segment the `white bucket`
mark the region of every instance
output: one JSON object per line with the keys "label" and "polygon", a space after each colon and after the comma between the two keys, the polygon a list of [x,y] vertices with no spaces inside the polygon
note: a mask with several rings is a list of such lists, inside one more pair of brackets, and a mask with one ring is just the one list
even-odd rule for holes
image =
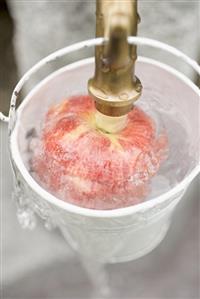
{"label": "white bucket", "polygon": [[[87,93],[87,80],[94,75],[94,58],[85,59],[66,66],[51,74],[36,86],[26,97],[16,110],[16,103],[19,93],[25,82],[29,80],[34,73],[51,61],[84,48],[102,44],[103,39],[99,38],[72,45],[56,52],[41,61],[25,74],[16,87],[12,96],[9,117],[0,114],[1,119],[9,122],[10,152],[11,160],[15,175],[15,196],[20,212],[20,216],[24,226],[33,226],[32,218],[35,213],[42,217],[48,226],[53,224],[60,228],[64,236],[70,244],[84,256],[91,257],[103,262],[118,262],[136,259],[148,253],[159,244],[164,237],[169,227],[172,214],[176,206],[182,197],[188,186],[200,170],[199,157],[183,179],[172,189],[144,203],[129,207],[106,211],[87,209],[64,202],[46,191],[34,180],[28,170],[28,164],[24,155],[27,131],[38,126],[38,119],[42,118],[46,110],[40,107],[47,107],[51,104],[60,101],[70,95]],[[139,57],[136,66],[136,73],[142,82],[146,96],[152,97],[155,92],[160,93],[162,103],[166,108],[175,105],[186,118],[191,134],[189,142],[193,144],[192,150],[194,155],[199,152],[199,128],[198,117],[200,94],[199,90],[192,81],[171,67],[151,59]],[[160,42],[144,38],[129,37],[129,43],[133,43],[139,46],[150,46],[172,54],[181,58],[200,75],[200,68],[197,63],[176,49]]]}

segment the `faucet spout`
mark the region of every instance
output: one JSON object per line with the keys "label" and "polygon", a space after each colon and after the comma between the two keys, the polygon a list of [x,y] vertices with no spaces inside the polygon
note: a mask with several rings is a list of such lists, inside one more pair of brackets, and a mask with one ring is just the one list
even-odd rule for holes
{"label": "faucet spout", "polygon": [[108,1],[104,0],[96,0],[96,37],[105,37],[105,43],[100,46],[96,46],[95,53],[95,73],[93,78],[88,81],[88,89],[90,94],[94,97],[96,108],[99,112],[105,115],[115,117],[126,115],[133,107],[134,102],[138,99],[141,93],[142,86],[139,80],[135,75],[135,62],[137,58],[137,50],[135,45],[129,45],[127,40],[128,36],[137,36],[137,26],[139,18],[137,11],[137,0],[128,0],[124,1],[116,0],[112,0]]}

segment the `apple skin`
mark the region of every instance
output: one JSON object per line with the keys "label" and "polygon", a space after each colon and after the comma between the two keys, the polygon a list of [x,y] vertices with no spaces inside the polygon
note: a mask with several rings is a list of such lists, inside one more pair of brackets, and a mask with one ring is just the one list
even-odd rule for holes
{"label": "apple skin", "polygon": [[82,95],[69,98],[57,105],[50,108],[46,116],[40,139],[37,146],[35,147],[32,159],[32,166],[36,180],[46,189],[62,200],[82,207],[101,210],[121,208],[139,203],[143,201],[147,195],[150,189],[150,180],[158,171],[162,162],[167,158],[168,139],[164,133],[157,137],[155,125],[152,119],[140,109],[136,107],[128,114],[128,120],[127,125],[121,132],[114,134],[110,134],[102,131],[96,127],[95,118],[95,109],[94,102],[90,96]]}

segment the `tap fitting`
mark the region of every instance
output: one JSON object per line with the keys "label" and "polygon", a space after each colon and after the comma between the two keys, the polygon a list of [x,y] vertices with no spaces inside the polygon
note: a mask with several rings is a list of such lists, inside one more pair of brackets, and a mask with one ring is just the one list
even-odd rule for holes
{"label": "tap fitting", "polygon": [[132,110],[134,102],[141,96],[142,86],[139,80],[135,75],[135,62],[137,58],[137,50],[135,45],[129,45],[127,40],[128,36],[137,36],[137,26],[139,19],[137,11],[137,0],[128,0],[124,1],[116,0],[96,0],[96,37],[104,37],[105,41],[103,45],[96,46],[95,51],[95,76],[88,81],[88,88],[89,92],[94,98],[97,111],[102,114],[113,117],[120,117]]}

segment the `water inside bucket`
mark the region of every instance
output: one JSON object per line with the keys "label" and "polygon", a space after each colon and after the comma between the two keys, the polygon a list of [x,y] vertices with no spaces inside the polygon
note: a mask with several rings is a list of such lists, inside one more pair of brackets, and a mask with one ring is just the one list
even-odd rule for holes
{"label": "water inside bucket", "polygon": [[[198,146],[195,139],[198,135],[198,131],[196,126],[197,118],[193,107],[187,103],[192,96],[196,100],[198,96],[194,94],[193,90],[178,78],[164,70],[146,63],[140,63],[137,70],[144,87],[142,97],[137,103],[137,107],[141,108],[145,113],[153,119],[156,125],[157,136],[164,131],[168,139],[168,158],[162,163],[156,175],[152,177],[149,185],[150,189],[143,200],[150,200],[164,193],[174,187],[186,177],[197,164],[198,156]],[[23,158],[29,171],[42,187],[47,189],[51,192],[35,174],[31,168],[31,160],[34,148],[37,144],[44,122],[45,116],[51,106],[62,102],[66,97],[79,94],[87,94],[87,82],[86,78],[90,78],[91,70],[90,63],[86,64],[62,73],[48,82],[48,81],[34,93],[27,100],[23,108],[23,116],[21,120],[22,132],[22,136],[20,136],[20,152],[23,153]],[[67,81],[71,83],[67,87],[63,87]],[[54,193],[58,198],[63,196]],[[71,78],[76,78],[75,83]]]}
{"label": "water inside bucket", "polygon": [[[61,156],[57,150],[51,151],[45,154],[44,149],[44,143],[40,142],[41,132],[30,131],[27,135],[30,142],[28,146],[30,157],[30,167],[33,171],[32,175],[42,186],[57,197],[65,201],[85,207],[99,209],[109,209],[136,204],[145,200],[149,200],[169,190],[182,180],[187,174],[191,166],[192,159],[195,159],[190,155],[189,136],[187,129],[187,123],[174,106],[171,110],[163,111],[161,107],[156,106],[152,110],[152,102],[149,108],[148,102],[138,102],[136,109],[139,107],[146,113],[146,117],[150,117],[155,124],[156,134],[158,138],[164,139],[164,144],[161,144],[159,150],[162,151],[157,159],[155,166],[152,159],[156,160],[156,156],[149,158],[149,153],[142,156],[142,165],[136,172],[134,167],[130,169],[129,175],[133,171],[133,175],[128,178],[132,187],[130,192],[125,181],[127,178],[123,173],[123,168],[117,166],[121,161],[116,161],[116,169],[111,169],[109,174],[105,168],[101,178],[95,177],[96,180],[104,179],[100,190],[99,185],[92,178],[97,172],[95,167],[103,168],[103,153],[97,152],[105,149],[103,148],[94,149],[95,144],[91,144],[91,148],[88,147],[92,141],[92,134],[90,137],[89,145],[82,137],[82,144],[76,142],[71,144],[70,139],[67,134],[65,136],[66,144],[61,146]],[[84,179],[76,178],[67,176],[65,167],[69,167],[72,167],[72,171],[79,172]],[[81,151],[83,151],[78,158],[72,159],[76,166],[65,164],[62,162],[68,160],[70,155],[75,155]],[[86,162],[84,170],[83,163],[75,159],[86,158],[91,158]],[[110,191],[112,184],[121,184],[119,188],[115,188]],[[48,147],[50,134],[45,141],[45,146]],[[50,117],[48,126],[52,126],[52,118]],[[153,167],[152,176],[147,172]],[[147,137],[148,132],[143,133],[142,138]],[[120,197],[117,193],[123,189],[123,193]],[[93,164],[95,159],[99,160],[93,168]],[[89,174],[85,172],[90,171],[90,180],[86,179]],[[50,148],[55,147],[56,143],[52,143]],[[98,132],[95,137],[103,135]],[[119,177],[117,181],[116,175],[119,171]],[[138,150],[137,146],[131,153]],[[154,154],[152,147],[150,155]],[[56,116],[58,122],[60,121],[59,116]],[[63,160],[63,153],[67,156]],[[182,162],[177,164],[177,159]],[[59,134],[58,130],[53,134]],[[114,159],[109,156],[108,160]],[[140,182],[138,176],[142,177]],[[81,148],[77,150],[75,146]],[[80,169],[76,170],[81,164]],[[128,153],[124,151],[125,156]],[[131,156],[126,156],[130,158],[131,164]],[[144,130],[144,126],[140,128]],[[89,164],[88,169],[85,168]],[[70,125],[68,123],[68,130]],[[115,177],[112,181],[113,175]],[[114,156],[115,159],[119,158]],[[79,133],[75,138],[79,136]]]}
{"label": "water inside bucket", "polygon": [[110,133],[99,129],[95,120],[95,115],[96,111],[93,99],[89,96],[77,96],[68,99],[55,106],[51,107],[46,116],[42,132],[39,132],[38,141],[30,145],[33,154],[31,166],[34,172],[35,178],[42,183],[45,188],[54,193],[57,197],[69,202],[88,208],[101,209],[110,209],[128,206],[141,202],[149,192],[149,183],[151,178],[155,175],[163,161],[166,159],[168,145],[167,137],[164,130],[157,134],[155,123],[151,118],[140,109],[136,107],[128,114],[126,127],[117,133]]}

